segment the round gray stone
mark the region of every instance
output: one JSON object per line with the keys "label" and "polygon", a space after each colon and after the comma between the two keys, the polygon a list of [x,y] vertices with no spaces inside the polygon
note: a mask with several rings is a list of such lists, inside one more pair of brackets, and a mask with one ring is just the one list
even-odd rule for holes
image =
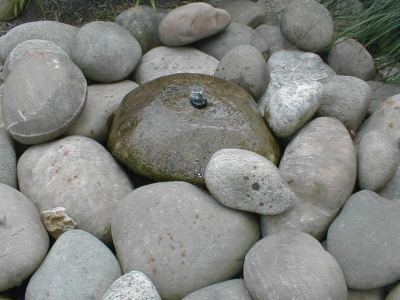
{"label": "round gray stone", "polygon": [[54,244],[40,267],[34,274],[30,280],[26,290],[25,297],[26,300],[32,300],[41,299],[45,300],[56,299],[74,299],[79,300],[96,299],[100,299],[114,281],[118,279],[121,275],[121,270],[116,258],[110,250],[99,240],[87,232],[79,230],[70,230],[63,234]]}
{"label": "round gray stone", "polygon": [[1,156],[0,164],[0,183],[6,184],[13,188],[17,189],[18,185],[17,180],[17,169],[16,171],[17,161],[16,154],[13,140],[5,128],[4,124],[0,124],[0,158]]}
{"label": "round gray stone", "polygon": [[395,174],[386,186],[381,190],[378,193],[381,197],[392,200],[393,199],[400,199],[400,165],[397,169]]}
{"label": "round gray stone", "polygon": [[348,288],[348,296],[347,300],[384,300],[385,297],[384,296],[385,294],[384,289],[377,289],[365,291],[361,291],[349,290]]}
{"label": "round gray stone", "polygon": [[184,182],[165,182],[152,184],[140,187],[126,196],[115,209],[112,220],[112,234],[119,262],[124,273],[134,270],[142,272],[151,279],[163,300],[177,300],[201,288],[232,278],[242,270],[244,257],[247,252],[259,238],[259,226],[257,217],[253,214],[230,209],[223,206],[210,196],[191,184]]}
{"label": "round gray stone", "polygon": [[271,54],[283,50],[298,50],[296,46],[292,45],[282,34],[279,27],[270,25],[263,24],[259,26],[254,29],[269,43],[270,47],[270,52]]}
{"label": "round gray stone", "polygon": [[264,19],[266,16],[266,11],[263,6],[252,1],[246,0],[239,0],[237,1],[233,1],[226,3],[222,4],[219,8],[227,11],[231,17],[232,22],[240,23],[248,26],[254,28],[258,26],[263,23]]}

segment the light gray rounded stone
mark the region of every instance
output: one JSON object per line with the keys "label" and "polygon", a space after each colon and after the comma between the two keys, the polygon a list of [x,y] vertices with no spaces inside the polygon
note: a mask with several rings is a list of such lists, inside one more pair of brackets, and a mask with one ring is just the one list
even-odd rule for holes
{"label": "light gray rounded stone", "polygon": [[191,3],[177,7],[169,12],[163,19],[160,24],[158,29],[160,41],[167,46],[181,46],[189,44],[216,34],[226,29],[231,24],[231,18],[228,12],[222,9],[215,8],[209,4],[202,2]]}
{"label": "light gray rounded stone", "polygon": [[102,300],[161,300],[161,298],[152,282],[146,275],[141,272],[137,271],[132,271],[117,279],[109,288],[101,299]]}
{"label": "light gray rounded stone", "polygon": [[400,282],[398,283],[397,283],[393,289],[389,292],[385,298],[385,300],[396,300],[400,299]]}
{"label": "light gray rounded stone", "polygon": [[314,52],[321,50],[329,44],[333,38],[334,28],[333,19],[329,11],[320,3],[314,0],[304,0],[300,1],[294,1],[289,4],[281,15],[280,24],[280,28],[283,35],[288,41],[303,51]]}
{"label": "light gray rounded stone", "polygon": [[357,291],[348,289],[348,296],[347,300],[384,300],[384,296],[385,294],[384,289],[377,289],[365,291]]}
{"label": "light gray rounded stone", "polygon": [[164,300],[179,299],[199,289],[234,277],[242,270],[244,257],[253,244],[258,241],[260,232],[257,217],[253,214],[230,209],[223,206],[210,196],[188,182],[173,182],[156,183],[140,187],[124,197],[115,210],[112,219],[112,235],[119,262],[124,273],[134,270],[142,272],[149,277]]}
{"label": "light gray rounded stone", "polygon": [[263,23],[264,19],[266,16],[266,11],[263,6],[252,1],[246,0],[239,0],[237,1],[233,1],[226,3],[222,4],[219,8],[227,11],[231,17],[232,22],[240,23],[248,26],[254,28],[258,26]]}
{"label": "light gray rounded stone", "polygon": [[358,181],[360,188],[378,192],[386,186],[395,174],[400,164],[400,153],[399,148],[395,140],[388,134],[380,130],[373,130],[366,133],[361,140],[359,147],[358,158]]}
{"label": "light gray rounded stone", "polygon": [[89,232],[108,245],[112,244],[110,224],[112,213],[119,201],[133,189],[126,173],[106,149],[92,139],[81,136],[71,136],[62,139],[31,147],[25,151],[18,161],[17,172],[20,190],[37,206],[40,212],[57,207],[64,207],[67,214],[77,223],[76,228]]}
{"label": "light gray rounded stone", "polygon": [[245,260],[243,275],[246,286],[250,294],[254,300],[271,299],[312,299],[347,300],[347,292],[346,283],[341,268],[334,258],[327,252],[323,248],[319,242],[308,234],[294,230],[284,230],[267,236],[255,244],[246,255]]}
{"label": "light gray rounded stone", "polygon": [[289,137],[295,133],[305,124],[311,119],[323,102],[323,85],[317,81],[313,80],[295,80],[277,89],[265,106],[264,118],[270,130],[276,137],[283,138]]}
{"label": "light gray rounded stone", "polygon": [[133,81],[125,80],[116,83],[100,84],[95,84],[88,86],[88,91],[86,104],[82,113],[76,122],[63,134],[67,136],[74,135],[82,135],[93,139],[100,143],[106,142],[109,134],[109,117],[113,114],[127,94],[139,85]]}
{"label": "light gray rounded stone", "polygon": [[80,28],[74,39],[70,57],[75,62],[88,79],[103,83],[115,82],[126,78],[137,66],[142,56],[142,50],[140,44],[127,29],[115,23],[111,22],[96,21],[87,24]]}
{"label": "light gray rounded stone", "polygon": [[33,22],[25,23],[13,28],[5,35],[0,40],[0,63],[3,64],[8,56],[15,47],[25,41],[35,39],[47,40],[55,44],[65,51],[68,55],[70,57],[72,43],[79,29],[75,26],[53,21],[37,21]]}
{"label": "light gray rounded stone", "polygon": [[256,153],[247,150],[237,149],[222,149],[213,154],[205,170],[205,181],[207,188],[217,201],[223,205],[230,208],[266,215],[274,215],[279,214],[287,210],[293,206],[295,195],[281,175],[278,168],[274,164],[264,157]]}
{"label": "light gray rounded stone", "polygon": [[357,41],[353,39],[349,39],[341,41],[330,49],[327,59],[327,63],[333,68],[338,75],[342,75],[353,76],[365,81],[370,80],[374,74],[375,69],[375,65],[374,61],[372,57],[366,49]]}
{"label": "light gray rounded stone", "polygon": [[[5,128],[4,124],[0,124],[0,159],[1,157],[0,164],[0,182],[9,186],[13,188],[17,189],[18,185],[17,180],[17,169],[16,171],[17,161],[16,154],[13,140]],[[0,113],[1,115],[1,108]]]}
{"label": "light gray rounded stone", "polygon": [[153,49],[146,53],[142,58],[134,72],[132,77],[135,82],[141,84],[160,77],[177,73],[195,73],[209,75],[213,75],[219,63],[219,61],[212,56],[202,52],[192,47],[188,46],[176,47],[161,46]]}
{"label": "light gray rounded stone", "polygon": [[372,93],[372,97],[370,105],[367,112],[367,116],[370,116],[379,106],[382,103],[389,98],[395,95],[400,94],[400,84],[387,84],[377,81],[369,81],[366,83],[368,83],[371,89]]}
{"label": "light gray rounded stone", "polygon": [[265,24],[263,24],[259,26],[254,29],[269,43],[270,47],[270,52],[271,54],[283,50],[298,50],[296,46],[292,45],[282,34],[279,27]]}
{"label": "light gray rounded stone", "polygon": [[400,165],[397,169],[395,174],[386,186],[377,193],[382,197],[390,200],[395,199],[400,199]]}
{"label": "light gray rounded stone", "polygon": [[215,71],[214,76],[229,81],[233,82],[242,87],[252,95],[255,100],[261,97],[265,91],[268,85],[270,76],[267,64],[264,58],[258,49],[250,45],[240,45],[229,51],[220,61]]}
{"label": "light gray rounded stone", "polygon": [[335,218],[343,205],[353,191],[357,177],[357,161],[352,140],[346,129],[341,122],[336,119],[327,117],[322,117],[313,120],[300,129],[296,135],[291,139],[280,162],[279,170],[291,189],[296,195],[294,207],[283,213],[273,216],[260,216],[262,234],[265,236],[286,229],[295,229],[307,233],[320,240],[324,237],[330,224]]}
{"label": "light gray rounded stone", "polygon": [[186,296],[181,300],[203,300],[207,299],[220,300],[252,300],[252,299],[247,290],[245,284],[244,279],[233,279],[214,284],[196,291]]}
{"label": "light gray rounded stone", "polygon": [[59,136],[75,123],[82,112],[86,103],[87,83],[81,70],[70,60],[62,55],[51,53],[42,53],[36,56],[28,56],[15,65],[4,84],[2,103],[4,122],[11,136],[17,141],[23,144],[36,144],[49,141]]}
{"label": "light gray rounded stone", "polygon": [[329,228],[327,238],[327,250],[335,257],[342,269],[349,289],[358,290],[370,290],[384,287],[395,282],[400,279],[400,257],[399,253],[400,235],[400,229],[399,225],[400,215],[400,199],[394,200],[388,200],[371,191],[363,190],[352,195],[346,202],[341,212],[333,222]]}
{"label": "light gray rounded stone", "polygon": [[0,260],[0,291],[4,291],[11,288],[20,283],[31,275],[41,264],[47,253],[49,245],[49,237],[41,221],[39,213],[37,209],[29,199],[21,193],[10,186],[0,183]]}
{"label": "light gray rounded stone", "polygon": [[118,279],[121,275],[121,270],[116,258],[110,250],[99,240],[87,232],[80,230],[70,230],[60,236],[52,247],[39,269],[34,274],[30,280],[26,290],[25,297],[26,300],[32,300],[41,299],[45,300],[56,299],[73,299],[77,300],[100,299],[114,281]]}

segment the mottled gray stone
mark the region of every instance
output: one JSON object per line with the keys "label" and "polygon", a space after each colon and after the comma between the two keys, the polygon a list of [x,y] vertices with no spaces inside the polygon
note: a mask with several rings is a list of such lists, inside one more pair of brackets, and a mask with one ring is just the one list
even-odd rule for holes
{"label": "mottled gray stone", "polygon": [[284,230],[273,234],[269,235],[258,242],[250,249],[245,258],[244,271],[243,275],[247,289],[254,300],[269,299],[312,299],[347,300],[347,289],[342,271],[334,258],[327,252],[323,248],[319,242],[308,234],[294,230]]}
{"label": "mottled gray stone", "polygon": [[381,190],[378,193],[380,196],[391,200],[396,199],[400,199],[400,165],[397,169],[395,174],[386,186]]}
{"label": "mottled gray stone", "polygon": [[0,254],[0,264],[1,268],[0,277],[0,291],[4,291],[20,283],[32,274],[41,264],[47,253],[49,245],[49,240],[48,235],[41,221],[38,210],[30,200],[18,191],[7,185],[0,183]]}
{"label": "mottled gray stone", "polygon": [[357,291],[348,289],[348,296],[347,300],[384,300],[384,296],[385,294],[384,289],[377,289],[365,291]]}
{"label": "mottled gray stone", "polygon": [[117,260],[111,251],[99,240],[87,232],[79,230],[70,230],[63,234],[54,244],[40,267],[34,274],[30,280],[26,290],[25,297],[26,300],[32,300],[41,299],[45,300],[56,299],[74,299],[79,300],[100,299],[112,283],[121,276],[121,270]]}
{"label": "mottled gray stone", "polygon": [[99,144],[93,140],[82,136],[72,136],[40,145],[33,146],[26,150],[18,161],[17,170],[19,184],[21,192],[27,196],[38,208],[40,212],[57,207],[64,207],[66,212],[77,224],[76,228],[88,231],[108,245],[112,244],[110,225],[112,212],[120,200],[133,189],[127,175],[110,154]]}
{"label": "mottled gray stone", "polygon": [[258,0],[257,3],[265,7],[266,11],[266,16],[263,23],[264,24],[275,26],[280,26],[280,22],[281,16],[286,7],[294,0]]}
{"label": "mottled gray stone", "polygon": [[[6,184],[13,188],[17,189],[18,184],[17,183],[17,169],[16,171],[17,161],[16,154],[14,146],[14,142],[9,134],[0,120],[0,179],[0,183]],[[1,115],[1,108],[0,113]]]}
{"label": "mottled gray stone", "polygon": [[360,290],[369,290],[383,287],[395,282],[400,279],[400,257],[399,253],[400,235],[400,229],[399,225],[400,215],[400,199],[394,200],[388,200],[371,191],[363,190],[352,195],[346,202],[341,212],[333,222],[329,228],[327,238],[328,252],[332,254],[338,262],[342,269],[349,289]]}
{"label": "mottled gray stone", "polygon": [[140,44],[128,30],[118,24],[111,22],[96,21],[87,24],[80,28],[74,39],[70,57],[84,73],[87,78],[99,82],[106,83],[119,81],[127,77],[137,66],[142,56],[142,50]]}
{"label": "mottled gray stone", "polygon": [[259,26],[263,22],[266,15],[266,11],[263,6],[252,1],[246,0],[241,0],[237,1],[231,1],[218,7],[227,11],[231,17],[232,22],[240,23],[248,26],[252,28]]}
{"label": "mottled gray stone", "polygon": [[389,98],[395,95],[400,94],[400,84],[385,84],[381,82],[375,81],[368,81],[367,83],[369,84],[372,92],[372,97],[370,105],[368,109],[367,114],[368,116],[372,114],[379,106],[382,103]]}
{"label": "mottled gray stone", "polygon": [[279,214],[287,210],[293,206],[295,196],[284,179],[282,177],[277,167],[264,157],[253,152],[239,149],[222,149],[213,154],[205,170],[205,180],[207,188],[217,201],[230,208],[268,215],[274,215]]}
{"label": "mottled gray stone", "polygon": [[254,29],[269,43],[270,47],[270,52],[271,54],[283,50],[298,50],[296,46],[292,45],[282,34],[279,27],[270,25],[263,24],[259,26]]}
{"label": "mottled gray stone", "polygon": [[134,270],[142,272],[151,279],[163,300],[178,300],[192,292],[207,286],[232,278],[242,270],[244,257],[247,252],[259,238],[259,226],[257,217],[253,214],[230,209],[223,206],[210,196],[191,184],[184,182],[167,182],[147,185],[140,187],[124,197],[115,210],[112,219],[112,234],[119,262],[124,273]]}

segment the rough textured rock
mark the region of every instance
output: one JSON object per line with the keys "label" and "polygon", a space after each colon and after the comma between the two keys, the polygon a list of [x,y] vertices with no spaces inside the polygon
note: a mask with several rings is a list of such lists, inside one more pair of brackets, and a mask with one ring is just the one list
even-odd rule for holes
{"label": "rough textured rock", "polygon": [[140,300],[162,300],[158,293],[155,287],[151,281],[146,275],[141,272],[137,271],[132,271],[117,279],[110,287],[101,299],[102,300],[133,300],[131,299]]}
{"label": "rough textured rock", "polygon": [[323,85],[317,81],[305,80],[295,80],[277,89],[265,106],[264,119],[265,119],[270,130],[277,137],[286,138],[292,135],[300,129],[305,124],[310,120],[321,105],[323,101]]}
{"label": "rough textured rock", "polygon": [[387,185],[381,190],[378,193],[380,196],[390,200],[395,199],[400,199],[400,165],[397,169],[395,174]]}
{"label": "rough textured rock", "polygon": [[261,225],[263,236],[285,229],[296,229],[307,233],[319,240],[324,237],[329,226],[339,212],[341,208],[353,191],[357,176],[357,163],[353,144],[350,136],[341,122],[333,118],[323,117],[314,120],[305,125],[291,140],[286,149],[279,165],[279,169],[283,177],[288,183],[291,189],[296,195],[294,207],[279,215],[273,216],[261,216]]}
{"label": "rough textured rock", "polygon": [[280,214],[293,206],[295,196],[284,179],[282,177],[277,167],[264,157],[250,151],[238,149],[221,149],[212,156],[205,171],[205,180],[207,188],[214,197],[222,204],[230,208],[268,215]]}
{"label": "rough textured rock", "polygon": [[180,73],[195,73],[209,75],[213,75],[218,65],[219,61],[212,56],[204,53],[192,47],[187,46],[185,47],[173,47],[161,46],[151,50],[143,56],[132,76],[133,80],[139,84],[141,84],[159,77]]}
{"label": "rough textured rock", "polygon": [[334,258],[327,252],[323,248],[317,240],[305,233],[294,230],[284,230],[273,234],[269,235],[255,244],[246,255],[243,274],[246,286],[250,294],[254,300],[263,299],[314,299],[347,300],[347,290],[342,271]]}
{"label": "rough textured rock", "polygon": [[261,54],[258,49],[250,45],[240,45],[231,50],[222,58],[217,67],[213,76],[236,83],[250,93],[254,99],[259,99],[265,91],[268,85],[270,77],[268,68],[264,58]]}
{"label": "rough textured rock", "polygon": [[216,34],[227,28],[231,22],[231,18],[228,12],[222,9],[215,8],[208,4],[203,2],[197,3],[190,3],[174,9],[165,16],[161,22],[158,30],[160,41],[167,46],[180,46],[189,44]]}
{"label": "rough textured rock", "polygon": [[[14,146],[14,142],[9,134],[0,120],[0,158],[1,156],[0,165],[0,183],[6,184],[13,188],[17,189],[18,184],[17,181],[17,174],[16,170],[17,162],[16,154]],[[0,113],[1,115],[1,108]]]}
{"label": "rough textured rock", "polygon": [[321,50],[329,44],[333,37],[334,29],[334,25],[332,17],[329,11],[320,3],[314,0],[304,0],[302,1],[294,1],[289,4],[281,15],[280,24],[280,28],[282,33],[288,41],[303,51],[315,52]]}
{"label": "rough textured rock", "polygon": [[399,253],[400,233],[400,228],[398,224],[400,217],[400,199],[394,200],[388,200],[379,196],[375,193],[371,191],[363,190],[351,196],[346,202],[341,212],[331,225],[328,232],[327,240],[328,252],[332,254],[338,262],[342,269],[345,277],[348,288],[356,290],[369,290],[383,287],[395,282],[400,279],[400,257]]}
{"label": "rough textured rock", "polygon": [[20,283],[28,277],[39,267],[46,255],[49,245],[49,239],[46,231],[40,219],[39,213],[31,201],[18,191],[7,185],[0,183],[0,254],[0,263],[1,267],[0,278],[0,291],[4,291]]}
{"label": "rough textured rock", "polygon": [[240,23],[248,26],[254,28],[262,24],[266,15],[266,11],[263,6],[252,1],[246,0],[241,0],[237,1],[232,1],[219,6],[219,8],[227,11],[231,17],[232,22]]}
{"label": "rough textured rock", "polygon": [[45,210],[41,212],[41,218],[44,225],[49,233],[54,239],[59,239],[60,235],[67,231],[75,228],[76,222],[68,216],[65,212],[65,208],[61,207],[57,207],[49,210]]}
{"label": "rough textured rock", "polygon": [[144,54],[150,50],[154,48],[162,45],[162,44],[159,38],[158,28],[162,19],[166,16],[169,10],[163,8],[157,7],[156,12],[151,6],[143,5],[138,5],[136,12],[134,7],[128,9],[118,15],[114,22],[118,24],[126,29],[134,36],[141,46],[142,52]]}
{"label": "rough textured rock", "polygon": [[[280,156],[278,145],[268,130],[258,111],[253,99],[246,91],[234,84],[215,77],[198,74],[176,74],[157,79],[142,85],[127,95],[118,109],[114,118],[108,142],[110,151],[118,160],[138,174],[159,181],[181,180],[204,186],[204,170],[211,156],[217,151],[224,148],[239,148],[255,152],[265,157],[276,164]],[[202,87],[206,93],[205,97],[208,101],[207,107],[200,109],[196,108],[190,104],[190,93],[197,87]]]}
{"label": "rough textured rock", "polygon": [[106,83],[119,81],[127,77],[137,66],[142,56],[142,50],[139,43],[127,29],[115,23],[110,22],[96,21],[87,24],[80,28],[74,39],[70,57],[78,66],[83,72],[87,78],[99,82]]}
{"label": "rough textured rock", "polygon": [[76,228],[90,232],[108,245],[112,244],[110,225],[112,212],[120,200],[133,189],[131,184],[126,174],[109,153],[99,144],[93,140],[82,136],[72,136],[44,144],[33,146],[26,150],[18,161],[17,170],[19,184],[21,192],[27,196],[38,208],[40,212],[57,207],[64,207],[66,212],[77,224]]}
{"label": "rough textured rock", "polygon": [[2,106],[5,125],[11,136],[17,141],[23,144],[37,144],[52,140],[66,131],[77,119],[82,112],[86,102],[87,85],[84,76],[79,68],[66,57],[53,53],[43,53],[38,56],[28,56],[15,66],[9,75],[3,89]]}
{"label": "rough textured rock", "polygon": [[194,186],[185,182],[167,182],[152,184],[140,187],[126,196],[115,209],[112,220],[112,234],[119,262],[124,273],[134,270],[141,271],[151,279],[163,300],[181,299],[188,294],[201,288],[232,278],[242,270],[244,257],[247,252],[259,238],[259,224],[255,215],[230,209],[223,206],[210,196]]}
{"label": "rough textured rock", "polygon": [[379,106],[382,103],[389,98],[395,95],[400,94],[400,84],[385,84],[381,82],[375,81],[368,81],[367,83],[369,84],[372,92],[372,97],[370,105],[368,109],[367,114],[368,116],[372,114]]}
{"label": "rough textured rock", "polygon": [[270,52],[271,54],[283,50],[298,50],[296,46],[292,45],[282,34],[279,27],[270,25],[263,24],[259,26],[254,29],[269,43],[270,47]]}
{"label": "rough textured rock", "polygon": [[111,251],[100,241],[89,233],[79,230],[72,230],[63,234],[54,244],[40,267],[31,278],[27,287],[25,297],[26,300],[47,299],[74,299],[79,300],[96,299],[100,299],[112,283],[121,276],[121,270],[117,260]]}
{"label": "rough textured rock", "polygon": [[332,76],[319,80],[323,84],[324,96],[322,104],[318,110],[317,116],[324,116],[337,118],[339,120],[344,124],[349,131],[353,130],[355,133],[363,120],[369,107],[371,100],[371,90],[368,84],[364,81],[352,76]]}
{"label": "rough textured rock", "polygon": [[361,140],[359,147],[358,158],[358,181],[360,188],[378,192],[388,184],[395,174],[400,164],[400,153],[398,145],[390,135],[380,130],[373,130],[366,133]]}

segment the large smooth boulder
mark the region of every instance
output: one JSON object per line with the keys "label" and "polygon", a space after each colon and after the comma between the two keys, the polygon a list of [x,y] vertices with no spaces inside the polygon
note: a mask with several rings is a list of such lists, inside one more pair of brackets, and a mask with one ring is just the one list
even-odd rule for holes
{"label": "large smooth boulder", "polygon": [[150,278],[163,300],[177,300],[197,290],[219,282],[233,278],[242,270],[245,255],[255,242],[258,241],[260,232],[257,217],[253,214],[230,209],[223,206],[210,196],[191,184],[184,182],[167,182],[152,184],[140,187],[124,197],[114,212],[112,220],[112,234],[118,259],[124,274],[133,270],[140,271]]}
{"label": "large smooth boulder", "polygon": [[[108,142],[109,150],[119,161],[140,175],[159,181],[167,181],[176,180],[190,182],[204,187],[204,171],[211,156],[217,151],[224,148],[237,148],[252,151],[265,157],[277,165],[280,155],[278,146],[274,138],[270,133],[258,111],[254,100],[247,92],[235,84],[215,77],[199,74],[176,74],[156,79],[140,86],[125,97],[115,115],[111,129]],[[196,101],[202,101],[207,99],[207,105],[203,108],[196,108]]]}

